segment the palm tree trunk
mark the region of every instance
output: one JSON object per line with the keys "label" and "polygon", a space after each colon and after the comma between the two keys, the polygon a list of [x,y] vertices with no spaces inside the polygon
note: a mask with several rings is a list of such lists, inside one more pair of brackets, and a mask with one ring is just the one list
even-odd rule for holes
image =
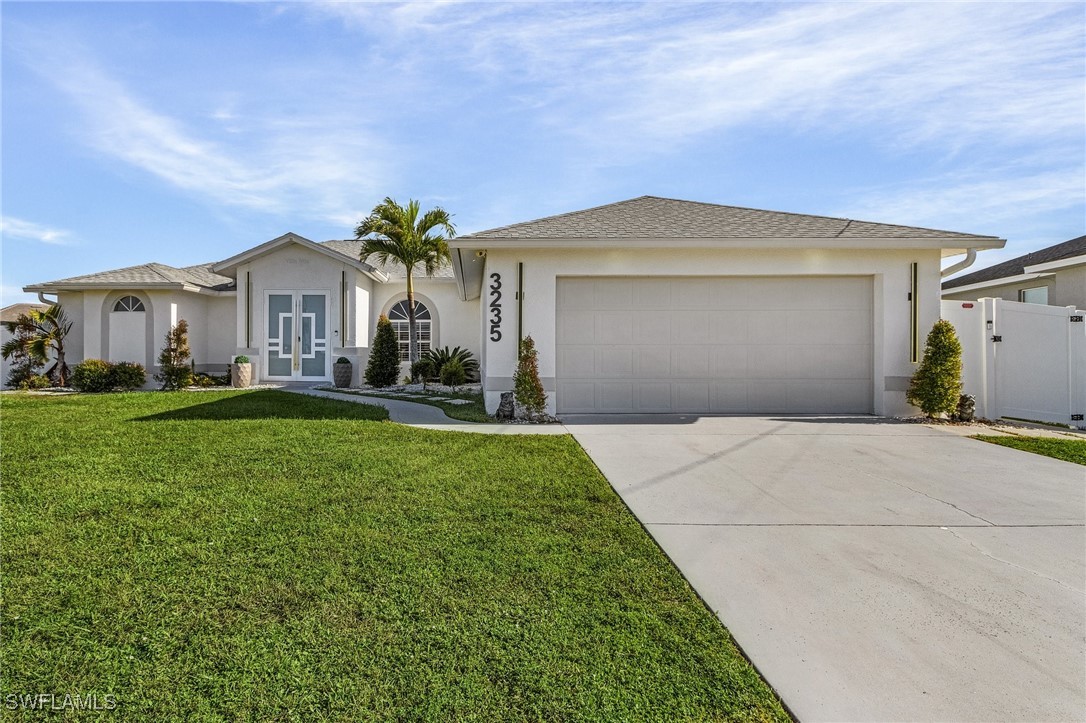
{"label": "palm tree trunk", "polygon": [[412,269],[407,269],[407,291],[408,311],[409,333],[409,362],[413,365],[418,359],[418,350],[414,295],[413,286]]}

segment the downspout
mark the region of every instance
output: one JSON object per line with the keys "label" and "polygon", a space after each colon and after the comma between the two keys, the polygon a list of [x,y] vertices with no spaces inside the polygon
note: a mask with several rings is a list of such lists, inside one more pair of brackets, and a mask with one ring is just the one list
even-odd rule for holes
{"label": "downspout", "polygon": [[963,260],[952,265],[941,271],[941,278],[945,278],[950,275],[969,267],[975,262],[977,249],[973,248],[968,248],[966,251],[966,256]]}
{"label": "downspout", "polygon": [[59,303],[59,295],[57,295],[57,300],[51,301],[45,298],[45,292],[38,292],[37,295],[39,302],[50,306]]}

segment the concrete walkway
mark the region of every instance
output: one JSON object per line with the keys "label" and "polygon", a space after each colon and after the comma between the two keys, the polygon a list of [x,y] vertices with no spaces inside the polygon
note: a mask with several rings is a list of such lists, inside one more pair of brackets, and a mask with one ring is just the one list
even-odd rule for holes
{"label": "concrete walkway", "polygon": [[330,392],[306,388],[283,386],[279,390],[294,393],[353,403],[362,403],[385,407],[389,412],[391,421],[415,427],[434,430],[490,434],[515,435],[548,435],[567,434],[568,430],[561,425],[478,423],[454,419],[447,416],[442,409],[430,405],[380,397]]}
{"label": "concrete walkway", "polygon": [[801,721],[1011,721],[1084,720],[1086,705],[1086,467],[964,438],[942,429],[875,418],[631,417],[566,417],[565,424],[644,525],[725,624],[750,658]]}

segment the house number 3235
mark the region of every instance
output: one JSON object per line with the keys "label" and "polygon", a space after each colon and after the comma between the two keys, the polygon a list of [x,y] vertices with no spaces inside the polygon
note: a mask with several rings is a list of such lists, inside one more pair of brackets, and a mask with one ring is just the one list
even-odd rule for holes
{"label": "house number 3235", "polygon": [[501,326],[502,318],[502,311],[500,301],[502,297],[501,286],[502,288],[501,277],[500,273],[490,273],[491,282],[489,288],[490,299],[489,306],[489,323],[490,333],[489,337],[492,342],[499,342],[502,338]]}

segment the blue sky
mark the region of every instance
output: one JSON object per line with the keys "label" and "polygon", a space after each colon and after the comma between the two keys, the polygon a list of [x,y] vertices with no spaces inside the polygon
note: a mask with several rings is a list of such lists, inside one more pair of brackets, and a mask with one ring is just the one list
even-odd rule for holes
{"label": "blue sky", "polygon": [[647,194],[997,235],[1009,239],[1006,250],[982,254],[976,268],[1080,235],[1086,226],[1086,5],[1030,3],[650,3],[425,3],[397,5],[350,3],[2,3],[2,303],[32,298],[18,290],[30,283],[152,261],[179,266],[218,260],[292,230],[314,240],[352,237],[354,224],[386,195],[446,207],[463,233]]}

